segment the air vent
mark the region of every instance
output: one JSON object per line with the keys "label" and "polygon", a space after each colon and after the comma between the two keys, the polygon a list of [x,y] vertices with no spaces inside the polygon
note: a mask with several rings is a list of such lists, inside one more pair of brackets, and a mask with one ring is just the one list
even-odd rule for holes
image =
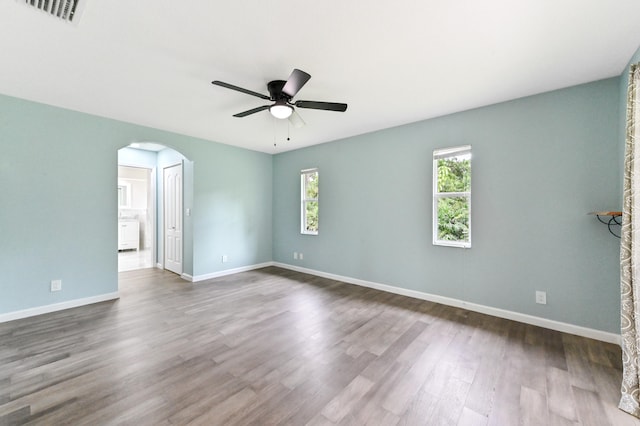
{"label": "air vent", "polygon": [[76,22],[79,15],[79,4],[80,0],[16,0],[20,3],[22,3],[40,10],[50,15],[69,22]]}

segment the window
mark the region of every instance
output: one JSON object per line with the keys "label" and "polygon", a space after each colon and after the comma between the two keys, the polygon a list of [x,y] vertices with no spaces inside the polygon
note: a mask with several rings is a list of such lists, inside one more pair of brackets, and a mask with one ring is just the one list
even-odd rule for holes
{"label": "window", "polygon": [[471,248],[471,145],[435,150],[433,154],[433,244],[438,245]]}
{"label": "window", "polygon": [[318,170],[316,169],[301,170],[301,233],[316,235],[318,234],[318,193],[319,189],[318,180]]}

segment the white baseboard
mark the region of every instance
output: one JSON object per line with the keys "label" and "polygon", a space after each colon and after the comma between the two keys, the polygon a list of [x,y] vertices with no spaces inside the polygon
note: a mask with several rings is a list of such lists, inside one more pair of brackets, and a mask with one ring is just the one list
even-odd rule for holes
{"label": "white baseboard", "polygon": [[314,270],[277,262],[273,262],[273,265],[278,267],[356,285],[377,289],[383,291],[456,307],[497,317],[567,333],[619,345],[621,344],[621,336],[617,334],[566,323],[493,307],[468,302],[461,300],[388,285]]}
{"label": "white baseboard", "polygon": [[202,275],[192,276],[188,274],[182,274],[182,278],[188,281],[193,282],[198,282],[206,280],[247,271],[258,269],[274,265],[274,262],[265,262],[265,263],[250,265],[216,272]]}
{"label": "white baseboard", "polygon": [[[182,278],[193,283],[205,280],[267,267],[274,266],[312,275],[401,295],[451,306],[536,326],[620,345],[621,337],[617,334],[566,323],[493,307],[472,303],[457,299],[422,292],[364,280],[334,274],[277,262],[267,262],[259,264],[252,265],[196,276],[182,273]],[[0,315],[0,323],[92,304],[119,298],[119,293],[115,292],[96,296],[6,313]]]}
{"label": "white baseboard", "polygon": [[0,323],[31,317],[44,314],[68,309],[92,304],[117,299],[119,298],[119,292],[115,292],[86,298],[72,300],[64,302],[31,308],[7,313],[0,314]]}

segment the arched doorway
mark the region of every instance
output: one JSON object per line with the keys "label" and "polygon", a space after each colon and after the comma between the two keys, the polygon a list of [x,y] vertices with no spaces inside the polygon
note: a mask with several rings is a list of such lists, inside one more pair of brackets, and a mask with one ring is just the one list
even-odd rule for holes
{"label": "arched doorway", "polygon": [[[184,239],[182,233],[182,213],[184,204],[183,177],[183,165],[187,159],[183,154],[164,144],[146,142],[131,144],[118,150],[118,272],[153,267],[169,270],[181,276],[184,271],[183,267]],[[167,181],[166,170],[173,170],[173,181]],[[167,202],[173,202],[173,208],[167,209]],[[176,240],[176,227],[181,231]],[[172,196],[168,196],[167,189],[171,191]],[[174,173],[179,170],[179,177]],[[127,239],[135,241],[130,244]]]}

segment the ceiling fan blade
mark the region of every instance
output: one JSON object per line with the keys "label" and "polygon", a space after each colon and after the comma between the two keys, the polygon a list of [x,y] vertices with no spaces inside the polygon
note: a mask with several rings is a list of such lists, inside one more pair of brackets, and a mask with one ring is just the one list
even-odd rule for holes
{"label": "ceiling fan blade", "polygon": [[295,106],[301,108],[315,109],[333,111],[344,112],[347,108],[347,104],[341,103],[324,102],[316,101],[309,101],[301,100],[295,102]]}
{"label": "ceiling fan blade", "polygon": [[311,76],[307,73],[298,69],[294,69],[282,89],[284,93],[293,98],[301,88],[307,83]]}
{"label": "ceiling fan blade", "polygon": [[235,117],[244,117],[261,111],[266,110],[270,108],[270,105],[264,105],[266,106],[262,106],[255,108],[239,113],[232,115]]}
{"label": "ceiling fan blade", "polygon": [[299,114],[294,110],[293,111],[291,115],[290,115],[288,119],[291,124],[294,128],[300,128],[304,126],[306,124]]}
{"label": "ceiling fan blade", "polygon": [[236,86],[220,81],[215,80],[217,81],[212,81],[212,84],[220,86],[229,89],[237,91],[254,96],[261,98],[261,99],[270,100],[270,97],[266,95],[246,89]]}

